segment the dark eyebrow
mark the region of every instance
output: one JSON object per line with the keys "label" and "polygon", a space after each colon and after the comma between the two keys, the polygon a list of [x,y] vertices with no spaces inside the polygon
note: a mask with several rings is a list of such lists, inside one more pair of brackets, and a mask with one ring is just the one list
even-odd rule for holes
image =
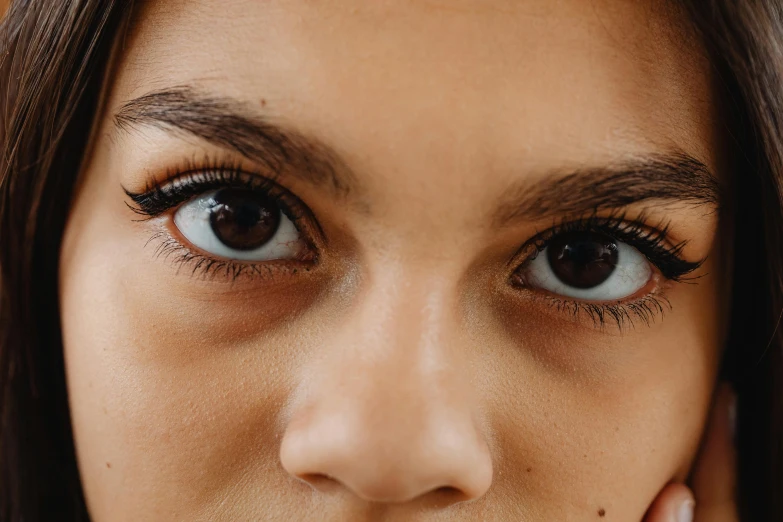
{"label": "dark eyebrow", "polygon": [[[263,166],[275,175],[284,172],[313,184],[327,187],[342,197],[359,188],[356,177],[331,148],[313,138],[272,123],[244,103],[230,98],[206,94],[189,86],[178,86],[145,94],[122,105],[113,118],[119,131],[145,125],[184,132],[220,147],[229,149]],[[681,150],[670,153],[655,154],[609,165],[548,174],[545,180],[532,185],[526,181],[508,190],[495,215],[494,225],[504,226],[517,221],[532,221],[560,215],[576,215],[602,208],[619,208],[649,200],[675,201],[693,204],[718,206],[720,202],[720,188],[716,178],[702,162]]]}
{"label": "dark eyebrow", "polygon": [[252,107],[237,100],[205,94],[189,86],[181,86],[147,93],[124,104],[113,117],[117,129],[126,131],[133,127],[145,125],[181,131],[220,147],[232,150],[252,161],[258,163],[275,175],[284,171],[313,184],[327,186],[340,195],[345,195],[356,187],[355,176],[330,148],[316,140],[298,132],[275,125],[255,112]]}
{"label": "dark eyebrow", "polygon": [[531,221],[559,215],[577,215],[600,209],[615,209],[646,201],[680,202],[692,205],[709,205],[717,208],[721,201],[721,190],[718,181],[705,164],[687,153],[679,151],[673,153],[655,154],[599,167],[579,169],[565,174],[557,173],[550,174],[546,180],[533,185],[525,183],[509,191],[509,195],[500,206],[494,221],[497,226],[503,226],[515,221]]}

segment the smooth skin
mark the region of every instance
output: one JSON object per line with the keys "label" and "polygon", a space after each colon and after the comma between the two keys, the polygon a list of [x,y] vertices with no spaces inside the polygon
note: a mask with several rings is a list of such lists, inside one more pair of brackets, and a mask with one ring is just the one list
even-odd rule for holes
{"label": "smooth skin", "polygon": [[733,411],[736,399],[729,385],[722,385],[718,390],[701,453],[692,473],[692,490],[683,484],[676,483],[665,486],[651,507],[644,522],[689,522],[695,509],[695,522],[739,522],[736,500],[736,453],[733,443],[734,426]]}
{"label": "smooth skin", "polygon": [[[61,307],[68,386],[79,467],[91,516],[97,522],[125,520],[642,521],[670,521],[688,495],[685,484],[698,454],[716,386],[728,314],[730,224],[715,201],[647,198],[598,213],[644,220],[644,227],[668,226],[668,248],[687,241],[680,254],[687,262],[706,260],[685,284],[655,276],[617,311],[650,294],[659,295],[662,313],[602,324],[543,290],[514,284],[514,275],[530,258],[522,246],[554,224],[589,213],[556,209],[592,187],[553,197],[563,178],[675,153],[695,158],[718,186],[728,180],[720,105],[705,50],[680,10],[656,2],[545,0],[419,2],[154,0],[140,4],[126,34],[120,35],[100,114],[69,217],[60,259]],[[290,261],[255,263],[257,277],[229,278],[187,259],[210,254],[188,243],[173,221],[175,209],[141,220],[125,192],[137,193],[183,172],[215,166],[234,166],[251,175],[272,175],[311,210],[301,225],[318,250],[318,261],[306,270]],[[707,480],[732,460],[724,438],[703,455],[693,484],[699,520],[724,522],[730,487]],[[261,121],[294,134],[301,146],[280,171],[271,173],[252,136],[239,147],[231,140],[247,121]],[[301,158],[316,149],[334,163],[326,174]],[[194,118],[188,110],[232,110],[234,119]]]}

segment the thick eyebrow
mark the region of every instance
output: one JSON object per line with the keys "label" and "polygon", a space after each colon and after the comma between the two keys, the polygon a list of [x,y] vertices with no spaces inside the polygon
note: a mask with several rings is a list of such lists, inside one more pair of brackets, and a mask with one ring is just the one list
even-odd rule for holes
{"label": "thick eyebrow", "polygon": [[234,99],[206,94],[188,86],[178,86],[145,94],[122,105],[113,117],[117,130],[126,131],[139,126],[150,126],[187,133],[219,147],[235,151],[244,157],[261,165],[274,175],[285,172],[315,185],[326,186],[339,195],[346,195],[357,186],[355,177],[334,151],[317,140],[290,129],[273,124],[255,111],[249,105]]}
{"label": "thick eyebrow", "polygon": [[[222,148],[227,148],[263,166],[274,174],[285,172],[312,184],[326,187],[342,197],[358,189],[359,184],[354,174],[332,149],[313,138],[271,123],[245,103],[234,99],[203,93],[189,86],[178,86],[145,94],[122,105],[113,118],[117,129],[126,131],[144,125],[187,133]],[[719,206],[722,193],[717,179],[704,163],[681,150],[670,153],[655,154],[593,168],[583,168],[568,172],[554,171],[547,174],[545,180],[536,183],[524,182],[510,188],[498,207],[493,224],[500,227],[516,222],[533,221],[559,215],[578,215],[598,209],[622,208],[632,204],[653,200]]]}
{"label": "thick eyebrow", "polygon": [[600,209],[615,209],[647,201],[657,201],[669,203],[683,203],[696,206],[706,205],[717,209],[721,202],[721,189],[716,177],[705,164],[685,152],[655,154],[599,167],[579,169],[568,173],[550,173],[545,180],[532,185],[528,182],[510,190],[499,207],[494,222],[496,226],[503,226],[520,221],[534,221],[554,216],[582,214]]}

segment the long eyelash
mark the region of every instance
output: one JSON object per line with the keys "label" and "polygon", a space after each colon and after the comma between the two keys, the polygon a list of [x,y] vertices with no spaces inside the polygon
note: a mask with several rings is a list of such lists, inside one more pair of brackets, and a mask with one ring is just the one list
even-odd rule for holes
{"label": "long eyelash", "polygon": [[[239,262],[234,260],[210,258],[194,252],[165,232],[157,232],[147,241],[147,245],[157,241],[159,245],[155,246],[154,257],[166,260],[171,260],[177,268],[177,273],[187,266],[191,269],[191,276],[200,276],[203,280],[218,276],[222,276],[233,282],[242,277],[269,277],[274,275],[275,271],[274,264],[266,263],[259,264]],[[307,273],[311,269],[306,265],[299,268],[292,268],[291,273],[295,274],[300,270]]]}
{"label": "long eyelash", "polygon": [[237,188],[260,192],[280,204],[282,208],[292,219],[299,218],[296,208],[302,205],[298,199],[272,179],[259,175],[247,173],[234,163],[214,163],[207,160],[199,168],[197,163],[191,162],[188,167],[182,170],[168,173],[165,182],[148,184],[142,192],[135,193],[124,189],[133,204],[128,204],[131,210],[147,219],[156,217],[181,204],[210,190],[225,188]]}
{"label": "long eyelash", "polygon": [[649,327],[655,322],[656,317],[663,316],[666,310],[671,310],[671,304],[666,297],[660,294],[650,294],[636,301],[627,303],[598,303],[582,302],[559,297],[550,296],[546,298],[554,308],[560,312],[566,313],[576,319],[580,314],[584,314],[592,320],[594,328],[603,328],[608,320],[615,322],[621,331],[626,327],[635,328],[637,319]]}
{"label": "long eyelash", "polygon": [[[300,259],[292,260],[309,263],[317,261],[319,255],[311,236],[307,237],[305,230],[315,228],[316,234],[324,241],[323,233],[309,208],[296,196],[271,178],[247,172],[235,164],[214,162],[207,159],[201,162],[190,161],[184,169],[167,173],[164,182],[148,184],[142,192],[136,193],[123,189],[131,202],[125,202],[131,210],[142,217],[139,221],[146,221],[162,215],[184,203],[209,191],[226,188],[239,188],[261,193],[275,202],[286,216],[293,221],[303,236],[308,252]],[[192,276],[200,275],[205,278],[221,275],[232,281],[248,276],[271,276],[282,263],[267,262],[253,263],[215,258],[196,252],[166,232],[161,231],[154,234],[146,243],[158,242],[154,255],[161,258],[170,259],[178,266],[178,273],[185,265],[190,267]],[[310,270],[307,265],[291,269],[291,273]]]}
{"label": "long eyelash", "polygon": [[569,232],[591,232],[602,233],[637,249],[657,268],[666,279],[677,282],[687,282],[697,278],[687,276],[702,266],[706,259],[693,262],[685,260],[681,255],[688,242],[684,241],[668,247],[669,225],[661,222],[656,228],[651,228],[646,224],[648,220],[645,212],[633,220],[627,220],[624,212],[602,217],[595,214],[575,220],[565,220],[533,238],[530,242],[535,246],[536,254],[542,252],[554,237]]}
{"label": "long eyelash", "polygon": [[[659,223],[657,227],[651,229],[647,224],[648,218],[645,212],[635,219],[627,220],[625,212],[618,212],[608,216],[598,216],[595,212],[591,215],[577,219],[564,219],[547,230],[538,234],[523,246],[520,251],[530,250],[531,246],[536,250],[528,260],[532,260],[544,250],[555,236],[570,232],[589,232],[602,233],[636,248],[654,265],[666,279],[676,282],[690,282],[701,276],[687,277],[702,266],[707,258],[694,262],[686,261],[681,254],[687,244],[686,240],[670,246],[668,239],[669,233],[669,224]],[[544,298],[557,310],[577,318],[582,314],[586,315],[596,328],[603,328],[607,321],[613,321],[621,331],[627,326],[635,327],[637,320],[649,326],[655,322],[656,317],[663,316],[666,311],[671,309],[671,304],[665,296],[660,293],[653,293],[631,302],[597,303],[573,300],[565,297],[548,295]]]}

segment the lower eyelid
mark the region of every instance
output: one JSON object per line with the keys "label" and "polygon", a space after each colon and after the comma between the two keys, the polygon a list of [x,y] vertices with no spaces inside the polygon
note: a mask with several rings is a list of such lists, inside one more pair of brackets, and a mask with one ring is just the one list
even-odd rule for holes
{"label": "lower eyelid", "polygon": [[653,273],[648,283],[633,295],[618,301],[609,302],[587,301],[579,300],[531,287],[523,282],[513,282],[516,275],[512,275],[511,284],[516,287],[515,292],[521,295],[532,303],[540,303],[550,308],[561,317],[578,322],[587,322],[590,326],[603,330],[607,324],[613,324],[620,330],[642,324],[649,326],[662,319],[673,308],[666,294],[674,283],[667,280],[653,266]]}
{"label": "lower eyelid", "polygon": [[283,277],[296,274],[300,272],[310,272],[317,262],[317,256],[314,252],[310,257],[298,259],[286,259],[266,261],[256,263],[216,258],[189,245],[184,238],[178,238],[178,231],[171,230],[174,226],[165,222],[159,222],[160,229],[151,236],[144,246],[153,247],[153,259],[170,262],[176,270],[176,275],[180,275],[183,270],[190,270],[190,276],[205,280],[223,279],[231,283],[241,279],[249,280],[256,279],[266,280],[276,277]]}
{"label": "lower eyelid", "polygon": [[589,303],[571,303],[572,313],[580,313],[590,319],[597,326],[603,328],[608,322],[616,325],[618,329],[633,328],[642,323],[647,326],[651,326],[658,320],[663,319],[666,312],[671,310],[671,304],[664,294],[648,294],[641,298],[628,303],[604,305]]}
{"label": "lower eyelid", "polygon": [[664,292],[647,294],[632,301],[621,303],[604,303],[582,302],[551,295],[539,295],[534,300],[540,300],[560,317],[572,322],[584,324],[602,331],[608,326],[612,326],[621,331],[634,328],[640,325],[650,326],[663,319],[666,313],[672,310],[672,306]]}

